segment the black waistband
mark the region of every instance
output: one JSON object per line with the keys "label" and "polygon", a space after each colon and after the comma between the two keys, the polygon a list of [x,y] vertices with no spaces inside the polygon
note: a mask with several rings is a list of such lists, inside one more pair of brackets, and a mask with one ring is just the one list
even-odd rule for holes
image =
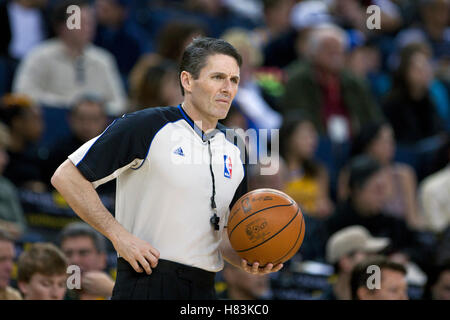
{"label": "black waistband", "polygon": [[119,257],[117,261],[117,272],[130,272],[136,275],[141,276],[149,276],[160,273],[163,274],[172,274],[178,276],[176,277],[187,279],[196,283],[205,285],[209,286],[214,284],[215,272],[211,272],[195,267],[189,266],[168,260],[160,259],[158,261],[157,267],[152,270],[152,274],[148,275],[144,272],[138,274],[125,259]]}

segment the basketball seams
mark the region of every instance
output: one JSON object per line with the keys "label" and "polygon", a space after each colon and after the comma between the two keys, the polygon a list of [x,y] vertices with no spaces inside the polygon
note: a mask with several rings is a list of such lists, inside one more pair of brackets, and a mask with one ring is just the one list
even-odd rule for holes
{"label": "basketball seams", "polygon": [[[251,191],[248,193],[244,195],[236,201],[236,204],[241,202],[245,197],[249,197],[249,196],[261,193],[272,193],[280,196],[290,201],[291,205],[296,203],[292,198],[285,194],[275,189],[265,188],[263,189],[258,189]],[[234,211],[236,212],[230,212],[230,216],[229,221],[230,223],[239,210]],[[286,205],[284,206],[288,206],[290,205]],[[260,209],[263,210],[265,209]]]}
{"label": "basketball seams", "polygon": [[[267,188],[251,191],[243,196],[236,202],[231,211],[228,221],[228,237],[235,252],[249,261],[258,261],[262,264],[272,263],[277,264],[292,258],[300,248],[303,242],[305,234],[305,221],[300,206],[290,197],[284,193],[278,190]],[[281,214],[280,216],[271,214],[272,212]]]}
{"label": "basketball seams", "polygon": [[[236,252],[243,252],[254,249],[270,240],[276,236],[280,233],[287,227],[291,224],[298,215],[298,213],[300,210],[298,206],[296,213],[286,225],[273,235],[267,239],[260,243],[252,247],[242,250],[236,250]],[[265,209],[264,209],[260,211],[267,210]],[[268,207],[267,209],[269,209]]]}
{"label": "basketball seams", "polygon": [[273,262],[275,265],[281,263],[281,262],[285,257],[289,255],[292,250],[296,247],[298,243],[300,238],[301,238],[302,234],[304,235],[304,231],[303,233],[302,231],[304,227],[304,219],[302,216],[302,220],[300,226],[298,235],[296,240],[293,246],[289,249],[287,253],[280,258],[279,258],[275,260],[277,262]]}
{"label": "basketball seams", "polygon": [[288,207],[294,205],[294,203],[290,203],[290,204],[277,205],[269,207],[264,208],[254,212],[243,219],[233,227],[233,229],[229,232],[228,236],[231,241],[231,237],[235,229],[243,222],[254,215],[263,211],[266,210],[279,207]]}

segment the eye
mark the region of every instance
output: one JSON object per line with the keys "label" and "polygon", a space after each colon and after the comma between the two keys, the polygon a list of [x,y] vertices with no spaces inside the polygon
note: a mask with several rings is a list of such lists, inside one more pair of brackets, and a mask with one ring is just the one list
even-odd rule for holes
{"label": "eye", "polygon": [[222,76],[220,75],[215,75],[214,74],[213,79],[222,79]]}

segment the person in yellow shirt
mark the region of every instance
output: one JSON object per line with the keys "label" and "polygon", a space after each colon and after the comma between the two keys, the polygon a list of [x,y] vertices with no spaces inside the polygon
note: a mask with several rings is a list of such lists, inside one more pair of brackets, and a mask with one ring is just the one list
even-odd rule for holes
{"label": "person in yellow shirt", "polygon": [[332,213],[333,208],[333,204],[329,196],[329,180],[328,173],[325,167],[317,161],[314,157],[318,142],[318,134],[312,122],[307,118],[300,115],[292,115],[284,119],[283,124],[280,130],[280,153],[285,160],[289,171],[289,176],[284,191],[296,201],[308,215],[319,218],[323,218]]}

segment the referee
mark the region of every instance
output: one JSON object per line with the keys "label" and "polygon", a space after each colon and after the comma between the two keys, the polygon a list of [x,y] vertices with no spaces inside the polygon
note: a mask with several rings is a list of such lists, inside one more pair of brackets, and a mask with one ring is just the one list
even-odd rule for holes
{"label": "referee", "polygon": [[[211,38],[197,38],[190,43],[183,54],[180,66],[180,82],[184,100],[182,104],[175,107],[150,108],[124,115],[116,120],[99,136],[87,142],[72,154],[54,173],[51,182],[77,214],[109,239],[118,253],[117,276],[112,299],[215,299],[214,274],[223,268],[223,258],[246,271],[255,274],[264,274],[280,270],[282,265],[267,264],[264,268],[260,268],[257,262],[250,266],[231,248],[225,228],[230,208],[239,197],[247,192],[247,181],[245,169],[245,150],[240,150],[236,135],[231,135],[217,120],[225,118],[238,89],[242,58],[233,46],[222,40]],[[94,188],[115,178],[117,182],[115,218],[102,204]]]}

